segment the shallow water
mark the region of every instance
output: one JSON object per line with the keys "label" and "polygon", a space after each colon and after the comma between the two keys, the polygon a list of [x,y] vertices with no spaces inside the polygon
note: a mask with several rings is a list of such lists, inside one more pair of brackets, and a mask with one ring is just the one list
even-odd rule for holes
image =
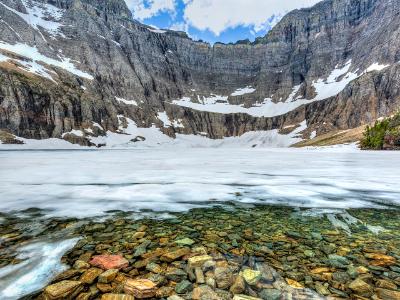
{"label": "shallow water", "polygon": [[[161,236],[170,240],[189,237],[209,251],[227,255],[261,256],[263,261],[277,270],[282,285],[289,278],[295,278],[309,290],[304,290],[310,300],[314,294],[315,282],[308,283],[303,280],[311,276],[308,269],[327,265],[327,256],[322,247],[352,251],[348,255],[351,266],[360,267],[360,256],[365,255],[365,244],[370,248],[377,247],[400,260],[399,246],[400,234],[399,212],[400,198],[399,172],[400,154],[393,152],[354,152],[287,149],[205,149],[151,150],[59,151],[0,151],[0,224],[0,295],[2,299],[18,299],[22,296],[38,291],[51,281],[57,273],[73,265],[77,258],[74,253],[90,252],[103,241],[110,229],[118,236],[130,236],[142,223],[149,227],[146,238],[156,243]],[[113,253],[123,252],[128,258],[132,253],[127,249],[127,238],[106,242],[113,246],[106,251]],[[86,226],[94,222],[106,225],[98,232],[87,231]],[[386,277],[373,268],[373,282]],[[276,252],[273,258],[263,252],[266,245]],[[286,259],[294,254],[302,261],[295,263]],[[248,229],[255,231],[250,238],[243,237]],[[61,261],[61,256],[71,248],[73,252]],[[310,251],[315,254],[312,258],[303,255]],[[337,296],[338,291],[332,288],[329,293]],[[335,282],[329,282],[329,288],[337,287]],[[121,218],[126,220],[117,224],[113,222]],[[350,296],[348,288],[343,291]],[[77,238],[82,240],[75,246]]]}

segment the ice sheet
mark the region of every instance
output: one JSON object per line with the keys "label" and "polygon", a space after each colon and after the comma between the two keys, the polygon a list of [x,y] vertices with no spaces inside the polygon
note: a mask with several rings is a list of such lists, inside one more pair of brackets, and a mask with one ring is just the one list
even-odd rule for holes
{"label": "ice sheet", "polygon": [[202,207],[225,201],[235,201],[242,203],[280,204],[298,207],[327,208],[341,209],[367,207],[381,207],[400,204],[400,192],[398,166],[400,162],[400,154],[393,152],[348,152],[336,150],[324,151],[297,149],[237,149],[225,148],[217,149],[207,148],[197,149],[172,148],[168,149],[77,151],[0,151],[0,193],[2,197],[0,204],[0,211],[21,210],[32,207],[52,210],[48,214],[59,216],[79,216],[102,215],[109,210],[139,211],[148,209],[162,212],[185,211],[193,207]]}

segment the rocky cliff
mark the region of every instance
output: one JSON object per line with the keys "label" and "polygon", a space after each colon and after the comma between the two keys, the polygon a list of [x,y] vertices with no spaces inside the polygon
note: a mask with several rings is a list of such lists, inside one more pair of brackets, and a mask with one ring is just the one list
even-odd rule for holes
{"label": "rocky cliff", "polygon": [[334,130],[354,128],[391,114],[400,106],[400,2],[396,0],[326,0],[311,8],[293,11],[283,18],[266,36],[248,44],[211,45],[191,40],[185,33],[154,29],[134,21],[123,0],[0,0],[0,129],[5,133],[28,139],[60,138],[84,145],[103,145],[112,143],[111,139],[131,143],[160,137],[205,136],[212,139],[242,135],[246,133],[279,130],[280,134],[296,133],[298,137],[308,138]]}

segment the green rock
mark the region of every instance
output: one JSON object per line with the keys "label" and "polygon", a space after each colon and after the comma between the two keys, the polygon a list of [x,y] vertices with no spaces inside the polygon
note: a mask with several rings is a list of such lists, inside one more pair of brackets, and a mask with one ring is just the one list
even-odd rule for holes
{"label": "green rock", "polygon": [[183,238],[185,239],[176,240],[175,243],[181,246],[190,246],[194,244],[196,242],[189,238]]}
{"label": "green rock", "polygon": [[349,277],[348,273],[344,272],[336,272],[332,274],[332,276],[333,280],[341,283],[345,283],[349,281],[350,279],[350,275]]}
{"label": "green rock", "polygon": [[322,295],[326,296],[330,294],[329,290],[322,284],[318,282],[315,283],[315,288],[318,293]]}
{"label": "green rock", "polygon": [[281,293],[279,290],[275,289],[264,289],[260,292],[259,296],[264,300],[277,300],[281,299]]}
{"label": "green rock", "polygon": [[353,279],[354,279],[359,275],[357,269],[353,266],[348,266],[347,270],[347,274]]}
{"label": "green rock", "polygon": [[175,288],[175,292],[178,294],[184,294],[193,290],[193,284],[187,280],[183,280],[177,284]]}
{"label": "green rock", "polygon": [[305,250],[304,253],[304,255],[311,258],[315,257],[315,253],[313,251],[309,250]]}
{"label": "green rock", "polygon": [[258,271],[250,269],[247,269],[242,272],[242,275],[245,281],[250,285],[255,285],[260,280],[261,276],[262,275],[260,271]]}

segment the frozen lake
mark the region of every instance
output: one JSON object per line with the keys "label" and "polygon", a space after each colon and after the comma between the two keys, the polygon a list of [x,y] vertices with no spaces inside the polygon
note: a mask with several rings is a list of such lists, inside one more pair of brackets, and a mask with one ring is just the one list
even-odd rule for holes
{"label": "frozen lake", "polygon": [[10,151],[0,151],[0,192],[1,196],[0,207],[1,212],[19,211],[30,208],[46,209],[51,216],[72,216],[81,217],[101,215],[110,210],[158,212],[185,211],[191,208],[207,206],[214,203],[228,201],[251,203],[279,204],[300,207],[335,209],[390,206],[400,204],[400,173],[398,167],[400,163],[400,153],[387,152],[335,151],[323,151],[299,149],[183,149],[173,150],[148,149],[144,150]]}

